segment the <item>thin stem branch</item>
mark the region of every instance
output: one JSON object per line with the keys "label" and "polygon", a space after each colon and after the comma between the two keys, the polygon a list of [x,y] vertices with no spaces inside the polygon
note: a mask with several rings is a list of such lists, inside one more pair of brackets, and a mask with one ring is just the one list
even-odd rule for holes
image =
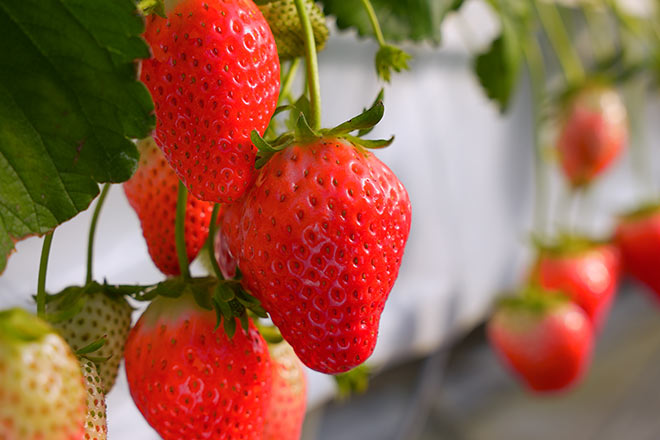
{"label": "thin stem branch", "polygon": [[366,11],[372,26],[373,30],[378,42],[381,47],[386,45],[386,43],[379,23],[374,9],[370,1],[368,0],[361,0],[362,3]]}
{"label": "thin stem branch", "polygon": [[555,4],[547,3],[541,3],[538,1],[534,1],[535,6],[542,26],[556,54],[568,83],[573,84],[580,83],[585,77],[585,72],[578,54],[573,45],[570,37],[559,12]]}
{"label": "thin stem branch", "polygon": [[282,89],[280,95],[278,104],[287,100],[291,101],[290,96],[291,92],[291,88],[297,72],[300,62],[300,58],[295,58],[291,63],[286,74],[283,79],[282,85]]}
{"label": "thin stem branch", "polygon": [[37,303],[37,315],[42,319],[45,315],[46,292],[45,289],[46,277],[48,262],[53,235],[53,231],[51,231],[46,234],[44,238],[40,260],[39,272],[38,276],[37,297],[36,299]]}
{"label": "thin stem branch", "polygon": [[223,280],[224,278],[217,261],[215,254],[215,239],[217,231],[216,224],[220,205],[216,203],[213,209],[211,219],[209,226],[209,231],[208,246],[209,257],[211,265],[215,274],[218,279]]}
{"label": "thin stem branch", "polygon": [[540,47],[536,38],[529,38],[523,45],[524,56],[529,70],[532,93],[532,103],[534,122],[534,158],[535,192],[533,216],[533,231],[541,238],[545,237],[547,226],[548,214],[547,210],[548,204],[548,188],[547,184],[548,178],[547,167],[544,158],[540,136],[542,120],[542,114],[541,110],[545,97],[545,67]]}
{"label": "thin stem branch", "polygon": [[91,222],[89,232],[87,255],[87,265],[86,284],[89,284],[93,279],[93,253],[95,234],[99,216],[106,197],[111,186],[110,182],[104,185],[100,195],[97,201]]}
{"label": "thin stem branch", "polygon": [[321,99],[316,46],[312,26],[304,0],[294,0],[295,5],[302,25],[305,45],[305,51],[307,79],[309,90],[310,105],[311,109],[310,115],[311,121],[309,121],[311,128],[317,130],[321,128]]}
{"label": "thin stem branch", "polygon": [[179,180],[175,229],[175,235],[177,255],[181,274],[183,278],[187,280],[190,279],[190,272],[185,240],[185,220],[187,201],[187,190],[184,184]]}

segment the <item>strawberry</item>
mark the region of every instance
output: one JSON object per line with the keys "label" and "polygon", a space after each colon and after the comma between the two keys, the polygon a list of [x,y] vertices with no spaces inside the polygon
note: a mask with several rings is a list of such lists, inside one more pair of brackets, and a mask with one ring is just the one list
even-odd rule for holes
{"label": "strawberry", "polygon": [[594,338],[592,327],[587,316],[581,308],[560,296],[545,293],[541,296],[510,299],[501,303],[488,323],[487,332],[491,345],[498,356],[523,382],[531,391],[542,392],[565,390],[576,384],[587,369],[591,356]]}
{"label": "strawberry", "polygon": [[236,241],[232,239],[238,235],[238,231],[235,229],[238,225],[238,221],[240,220],[242,203],[238,202],[226,207],[220,220],[223,225],[228,228],[231,226],[234,230],[230,231],[223,228],[219,228],[214,243],[216,259],[223,275],[227,279],[233,279],[236,275],[236,268],[237,264],[235,255],[239,252]]}
{"label": "strawberry", "polygon": [[[275,39],[277,50],[281,60],[287,60],[304,56],[305,50],[302,25],[295,6],[294,0],[275,0],[269,1],[262,5],[256,2],[268,23]],[[328,38],[329,33],[324,14],[318,5],[312,0],[305,0],[304,2],[307,8],[312,27],[317,52],[323,49]]]}
{"label": "strawberry", "polygon": [[615,240],[621,252],[624,267],[627,272],[647,286],[660,298],[660,205],[650,205],[624,215],[621,219],[615,233]]}
{"label": "strawberry", "polygon": [[50,317],[59,313],[60,317],[51,318],[52,325],[56,328],[74,350],[79,350],[101,339],[105,339],[105,343],[101,348],[94,352],[94,357],[108,359],[98,364],[98,372],[104,385],[104,393],[108,393],[114,385],[118,372],[120,362],[123,356],[123,349],[131,324],[132,309],[123,297],[116,295],[110,295],[102,291],[104,287],[92,282],[87,288],[73,287],[66,289],[61,293],[48,298],[46,308]]}
{"label": "strawberry", "polygon": [[306,391],[307,385],[303,365],[287,342],[280,342],[269,347],[273,365],[273,374],[272,397],[266,414],[263,440],[296,440],[300,439],[306,407]]}
{"label": "strawberry", "polygon": [[243,276],[243,284],[261,303],[302,361],[309,367],[324,373],[341,373],[362,363],[371,355],[376,342],[381,311],[396,279],[410,228],[411,206],[406,190],[389,168],[369,152],[358,149],[344,139],[320,138],[307,143],[294,144],[274,154],[259,171],[256,182],[243,201],[238,225],[226,221],[222,224],[226,231],[236,231],[229,249],[238,249],[236,257]]}
{"label": "strawberry", "polygon": [[[141,155],[138,171],[123,185],[126,196],[130,204],[136,212],[140,220],[149,253],[155,265],[166,275],[180,275],[180,270],[176,251],[175,230],[177,197],[179,181],[174,171],[169,165],[153,140],[149,138],[138,143]],[[194,259],[202,247],[208,235],[210,221],[213,208],[213,203],[201,201],[189,194],[186,202],[185,237],[186,249],[189,262]]]}
{"label": "strawberry", "polygon": [[582,89],[568,98],[563,110],[563,118],[557,146],[563,172],[574,187],[579,187],[587,184],[609,167],[620,154],[626,144],[628,132],[626,110],[619,95],[615,90],[600,85],[592,85]]}
{"label": "strawberry", "polygon": [[573,239],[573,245],[540,248],[540,253],[533,272],[533,278],[542,288],[554,291],[560,291],[566,294],[578,305],[583,309],[596,329],[600,328],[610,308],[617,290],[620,267],[620,258],[618,250],[615,246],[608,244],[600,244],[587,241]]}
{"label": "strawberry", "polygon": [[166,440],[193,439],[232,439],[261,440],[265,412],[270,398],[271,382],[271,362],[266,343],[250,321],[248,333],[239,327],[231,340],[220,327],[216,330],[216,313],[200,307],[188,292],[177,298],[158,297],[151,303],[130,333],[125,350],[126,375],[133,400],[149,424]]}
{"label": "strawberry", "polygon": [[151,93],[155,103],[157,122],[154,137],[177,174],[196,198],[207,201],[230,203],[243,194],[253,179],[256,150],[249,138],[253,129],[263,133],[268,125],[277,103],[280,85],[279,80],[280,68],[274,38],[261,12],[251,0],[181,0],[168,13],[167,19],[154,15],[148,16],[145,37],[153,52],[153,57],[142,62],[141,78]]}
{"label": "strawberry", "polygon": [[85,392],[79,363],[67,344],[50,326],[40,319],[20,309],[13,309],[0,312],[0,440],[79,440],[83,438],[85,414]]}
{"label": "strawberry", "polygon": [[85,433],[84,440],[105,440],[107,436],[106,406],[104,388],[105,388],[94,363],[88,359],[82,358],[81,363],[85,386],[87,393],[86,401],[87,405],[87,410],[85,424]]}

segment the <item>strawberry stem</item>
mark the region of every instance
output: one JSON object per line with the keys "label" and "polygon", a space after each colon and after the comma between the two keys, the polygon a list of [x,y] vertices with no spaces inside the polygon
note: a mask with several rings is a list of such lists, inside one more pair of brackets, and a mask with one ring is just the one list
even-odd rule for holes
{"label": "strawberry stem", "polygon": [[216,276],[219,280],[224,280],[224,276],[223,276],[218,264],[215,254],[215,248],[216,224],[220,205],[216,203],[214,205],[209,226],[209,235],[208,244],[209,258],[214,272]]}
{"label": "strawberry stem", "polygon": [[175,233],[176,247],[180,270],[182,277],[186,280],[190,279],[189,263],[187,255],[185,240],[185,219],[187,200],[187,190],[184,184],[179,180],[175,229]]}
{"label": "strawberry stem", "polygon": [[548,216],[547,210],[548,202],[548,190],[547,186],[548,178],[547,168],[545,163],[542,144],[540,138],[540,128],[542,123],[541,106],[544,101],[545,91],[545,69],[544,62],[539,45],[538,40],[534,38],[529,38],[523,46],[524,54],[529,71],[532,91],[532,102],[534,122],[534,168],[535,187],[533,217],[533,231],[540,237],[544,237],[546,232]]}
{"label": "strawberry stem", "polygon": [[38,277],[37,295],[36,299],[37,303],[37,313],[40,318],[44,318],[45,314],[46,293],[45,288],[47,268],[50,251],[53,235],[53,231],[51,231],[46,234],[44,238],[40,260],[39,272]]}
{"label": "strawberry stem", "polygon": [[291,95],[291,88],[297,72],[300,62],[300,58],[295,58],[290,64],[287,72],[283,79],[282,84],[282,89],[278,101],[278,105],[285,101],[292,102]]}
{"label": "strawberry stem", "polygon": [[96,204],[90,226],[88,242],[87,257],[87,265],[86,284],[89,284],[93,278],[93,253],[95,234],[98,219],[103,205],[110,188],[110,183],[105,183]]}
{"label": "strawberry stem", "polygon": [[362,3],[366,11],[372,26],[375,35],[378,42],[381,47],[385,46],[388,43],[386,43],[380,26],[374,9],[370,1],[368,0],[361,0]]}
{"label": "strawberry stem", "polygon": [[310,112],[310,125],[312,129],[317,130],[321,128],[321,99],[317,55],[315,41],[312,26],[304,0],[294,0],[295,5],[302,25],[305,47],[307,82],[309,90],[311,111]]}
{"label": "strawberry stem", "polygon": [[560,63],[566,79],[568,83],[572,85],[577,84],[583,81],[585,77],[585,72],[578,54],[573,45],[560,14],[555,4],[547,3],[541,3],[536,0],[532,3],[534,3],[543,29],[549,40]]}

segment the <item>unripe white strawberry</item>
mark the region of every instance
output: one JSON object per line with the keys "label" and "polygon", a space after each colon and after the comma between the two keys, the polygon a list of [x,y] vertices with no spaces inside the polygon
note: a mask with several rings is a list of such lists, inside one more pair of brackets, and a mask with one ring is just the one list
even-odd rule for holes
{"label": "unripe white strawberry", "polygon": [[79,362],[66,342],[44,321],[20,309],[13,309],[0,312],[0,440],[77,440],[83,438],[85,411],[85,391]]}

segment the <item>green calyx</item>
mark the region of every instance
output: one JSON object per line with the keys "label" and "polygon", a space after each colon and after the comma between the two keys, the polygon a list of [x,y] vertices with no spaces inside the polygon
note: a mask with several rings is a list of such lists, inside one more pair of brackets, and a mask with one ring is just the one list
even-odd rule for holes
{"label": "green calyx", "polygon": [[355,394],[363,394],[368,389],[370,374],[371,376],[371,368],[365,364],[362,364],[345,373],[338,374],[333,376],[337,387],[338,397],[341,401],[347,399]]}
{"label": "green calyx", "polygon": [[97,282],[93,281],[83,286],[70,286],[55,294],[50,294],[46,296],[47,313],[45,315],[46,322],[57,323],[69,320],[76,316],[84,307],[87,300],[91,294],[99,293],[105,295],[112,300],[119,300],[125,293],[108,284],[100,284]]}
{"label": "green calyx", "polygon": [[24,310],[17,308],[6,310],[0,312],[0,340],[17,341],[25,343],[33,342],[41,340],[45,336],[54,332],[53,328],[41,319],[31,314]]}
{"label": "green calyx", "polygon": [[389,44],[384,44],[378,51],[375,58],[375,64],[377,73],[385,82],[390,82],[392,69],[397,73],[409,69],[408,61],[412,58],[410,55],[401,49]]}
{"label": "green calyx", "polygon": [[293,104],[281,106],[276,109],[275,115],[288,110],[291,117],[288,123],[290,130],[270,140],[266,140],[254,129],[251,134],[251,140],[259,151],[256,164],[256,168],[261,168],[274,154],[293,144],[303,144],[310,143],[323,138],[345,139],[359,149],[374,149],[387,147],[393,142],[394,138],[373,140],[363,139],[362,136],[368,135],[384,116],[383,91],[382,89],[371,107],[365,110],[360,114],[333,128],[315,130],[308,123],[310,105],[306,97],[302,97]]}
{"label": "green calyx", "polygon": [[139,301],[151,301],[159,297],[170,298],[177,298],[188,296],[193,299],[196,305],[205,310],[215,311],[217,318],[216,329],[222,324],[227,335],[231,338],[235,334],[237,318],[243,329],[248,332],[248,312],[265,319],[268,315],[258,300],[251,295],[243,288],[238,279],[230,280],[221,280],[215,277],[206,277],[185,279],[181,277],[174,277],[152,286],[114,286],[115,290],[130,296]]}
{"label": "green calyx", "polygon": [[584,236],[561,232],[556,240],[552,241],[542,239],[537,236],[532,236],[532,242],[537,251],[540,256],[560,257],[578,255],[591,250],[595,248],[609,243],[609,240],[597,240]]}
{"label": "green calyx", "polygon": [[498,310],[526,312],[534,315],[543,316],[549,311],[553,309],[569,303],[569,297],[562,292],[545,289],[535,284],[531,284],[526,286],[520,291],[507,294],[498,300],[496,305]]}
{"label": "green calyx", "polygon": [[137,7],[140,12],[145,16],[155,14],[163,18],[167,18],[164,0],[141,0],[137,2]]}
{"label": "green calyx", "polygon": [[660,202],[656,201],[645,203],[635,209],[619,215],[620,220],[626,222],[632,222],[642,220],[646,218],[650,217],[660,212]]}

